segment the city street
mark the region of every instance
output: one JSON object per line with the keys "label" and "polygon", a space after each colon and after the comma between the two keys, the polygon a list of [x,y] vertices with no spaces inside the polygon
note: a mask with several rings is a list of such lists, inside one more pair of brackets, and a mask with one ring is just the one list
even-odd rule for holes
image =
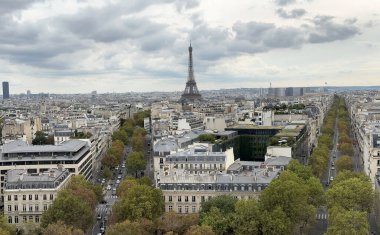
{"label": "city street", "polygon": [[[128,144],[127,146],[125,146],[122,159],[119,165],[118,169],[113,169],[113,174],[111,179],[103,184],[103,190],[104,194],[103,201],[97,205],[95,214],[97,217],[100,215],[93,227],[91,234],[94,235],[98,235],[101,231],[102,224],[106,224],[106,222],[112,210],[112,207],[118,199],[116,193],[113,189],[117,189],[118,184],[115,183],[118,179],[118,176],[121,176],[120,182],[127,176],[126,168],[122,168],[123,163],[125,163],[127,157],[131,150],[131,148]],[[108,185],[111,186],[110,189],[106,189]],[[105,232],[107,227],[104,226]],[[98,183],[98,179],[94,179],[97,181]],[[99,173],[99,177],[101,177],[100,175]]]}
{"label": "city street", "polygon": [[[327,191],[331,182],[335,179],[337,172],[335,164],[336,160],[339,159],[340,155],[338,148],[339,133],[338,126],[338,117],[336,117],[334,128],[333,144],[333,148],[330,152],[329,163],[324,175],[322,178],[321,182],[323,186],[325,191]],[[310,234],[315,235],[322,235],[327,231],[328,223],[328,213],[327,208],[328,207],[324,206],[323,207],[317,208],[316,220],[316,224],[315,224],[313,229],[311,229]]]}

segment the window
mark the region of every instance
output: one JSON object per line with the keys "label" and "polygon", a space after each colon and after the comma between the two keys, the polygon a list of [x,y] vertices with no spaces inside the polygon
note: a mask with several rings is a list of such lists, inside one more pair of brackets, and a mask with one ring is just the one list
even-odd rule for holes
{"label": "window", "polygon": [[47,200],[47,195],[45,193],[43,196],[43,200]]}
{"label": "window", "polygon": [[14,201],[17,201],[18,199],[18,195],[14,195]]}
{"label": "window", "polygon": [[178,202],[181,202],[182,201],[181,196],[178,196]]}
{"label": "window", "polygon": [[39,216],[35,216],[35,223],[39,223],[40,221]]}
{"label": "window", "polygon": [[190,201],[188,200],[188,196],[185,196],[185,202],[186,202]]}
{"label": "window", "polygon": [[11,212],[12,210],[12,206],[10,205],[8,205],[8,211]]}
{"label": "window", "polygon": [[14,221],[17,225],[19,222],[18,216],[15,216]]}
{"label": "window", "polygon": [[43,207],[45,212],[46,210],[47,212],[48,207],[47,203],[46,205],[45,203]]}
{"label": "window", "polygon": [[27,221],[27,217],[25,216],[23,216],[23,223],[26,223]]}
{"label": "window", "polygon": [[8,201],[11,201],[11,195],[8,195]]}
{"label": "window", "polygon": [[8,218],[8,223],[11,224],[12,224],[12,217],[10,215]]}
{"label": "window", "polygon": [[26,204],[23,204],[23,210],[25,213],[26,209]]}
{"label": "window", "polygon": [[196,206],[194,204],[192,207],[192,212],[195,213],[196,213]]}
{"label": "window", "polygon": [[168,207],[168,211],[171,212],[173,209],[172,205],[169,205]]}
{"label": "window", "polygon": [[29,195],[29,200],[32,200],[33,196],[34,195]]}
{"label": "window", "polygon": [[178,213],[182,213],[182,206],[178,206]]}
{"label": "window", "polygon": [[38,194],[35,194],[35,200],[38,200]]}
{"label": "window", "polygon": [[186,204],[185,209],[185,213],[189,213],[189,208]]}
{"label": "window", "polygon": [[53,194],[50,194],[50,200],[53,200],[54,196],[53,198]]}
{"label": "window", "polygon": [[192,202],[195,202],[196,201],[196,197],[194,196],[192,196]]}
{"label": "window", "polygon": [[23,200],[26,200],[26,195],[23,195]]}
{"label": "window", "polygon": [[208,196],[208,200],[211,200],[212,196]]}
{"label": "window", "polygon": [[14,211],[16,211],[17,213],[18,209],[18,205],[14,205]]}
{"label": "window", "polygon": [[35,211],[39,211],[39,205],[36,204],[35,207]]}
{"label": "window", "polygon": [[33,222],[33,216],[29,216],[29,222]]}
{"label": "window", "polygon": [[33,211],[33,205],[29,205],[29,211]]}
{"label": "window", "polygon": [[205,200],[205,196],[201,196],[201,202],[204,202]]}
{"label": "window", "polygon": [[160,164],[163,164],[163,158],[160,158]]}
{"label": "window", "polygon": [[168,199],[169,202],[172,202],[172,196],[169,196]]}

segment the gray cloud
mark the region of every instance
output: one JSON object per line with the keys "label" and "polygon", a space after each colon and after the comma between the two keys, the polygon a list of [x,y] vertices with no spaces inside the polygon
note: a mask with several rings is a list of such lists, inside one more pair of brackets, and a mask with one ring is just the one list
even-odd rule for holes
{"label": "gray cloud", "polygon": [[311,21],[314,25],[314,30],[309,34],[308,42],[313,43],[323,43],[335,41],[340,40],[344,40],[352,37],[356,35],[361,34],[359,28],[355,25],[356,21],[351,19],[347,20],[342,24],[336,23],[332,21],[334,17],[328,16],[317,16]]}
{"label": "gray cloud", "polygon": [[295,18],[299,18],[306,14],[306,10],[304,9],[294,9],[289,12],[288,12],[282,8],[278,8],[276,12],[280,17],[288,19]]}
{"label": "gray cloud", "polygon": [[275,0],[275,3],[280,6],[283,6],[295,3],[297,1],[295,0]]}
{"label": "gray cloud", "polygon": [[0,13],[1,15],[6,14],[25,9],[35,3],[45,1],[43,0],[1,0],[0,7]]}

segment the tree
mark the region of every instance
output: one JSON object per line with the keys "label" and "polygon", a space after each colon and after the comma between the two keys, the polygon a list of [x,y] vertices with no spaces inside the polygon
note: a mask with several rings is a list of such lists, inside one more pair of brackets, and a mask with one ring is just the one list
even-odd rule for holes
{"label": "tree", "polygon": [[210,209],[213,207],[219,208],[218,209],[224,214],[233,213],[235,210],[235,205],[238,200],[235,198],[229,195],[224,195],[220,196],[214,197],[207,201],[202,202],[201,208],[202,208],[200,212],[202,218],[202,214],[207,213],[212,210]]}
{"label": "tree", "polygon": [[121,235],[119,234],[128,235],[137,235],[135,234],[144,235],[148,235],[153,234],[154,230],[154,225],[152,221],[146,220],[142,220],[134,222],[127,220],[124,221],[110,226],[107,232],[107,234],[112,235]]}
{"label": "tree", "polygon": [[293,226],[290,220],[290,219],[280,207],[275,207],[272,211],[268,211],[264,210],[262,213],[262,218],[261,222],[262,228],[262,234],[269,235],[285,235],[292,234]]}
{"label": "tree", "polygon": [[35,137],[32,141],[32,144],[35,145],[46,145],[48,144],[48,140],[44,132],[40,131],[38,131],[35,133]]}
{"label": "tree", "polygon": [[75,228],[81,229],[85,231],[91,224],[94,217],[94,212],[86,202],[68,192],[67,190],[63,190],[59,192],[57,197],[47,211],[42,214],[41,226],[46,228],[50,224],[55,223],[61,220],[66,224]]}
{"label": "tree", "polygon": [[368,216],[366,212],[357,211],[351,210],[344,210],[336,208],[333,208],[329,210],[330,217],[329,215],[329,224],[328,229],[326,235],[338,235],[353,234],[364,235],[368,234],[369,228],[368,220]]}
{"label": "tree", "polygon": [[339,150],[343,153],[341,154],[352,156],[353,154],[353,148],[351,143],[343,143],[339,145]]}
{"label": "tree", "polygon": [[58,223],[49,224],[43,231],[43,235],[84,235],[83,231],[79,229],[75,229],[71,226],[69,226],[65,224],[61,221],[56,222]]}
{"label": "tree", "polygon": [[170,212],[164,214],[161,219],[157,221],[158,226],[157,224],[158,229],[161,233],[172,232],[175,234],[183,234],[192,226],[196,226],[199,222],[199,218],[198,214],[178,214],[174,212]]}
{"label": "tree", "polygon": [[150,117],[150,110],[144,110],[146,111],[141,111],[133,114],[133,117],[135,121],[136,125],[140,126],[141,127],[145,126],[144,125],[144,118],[149,117]]}
{"label": "tree", "polygon": [[228,214],[222,213],[222,212],[219,208],[212,206],[208,212],[203,214],[201,218],[201,224],[203,225],[210,226],[215,233],[216,234],[221,235],[225,235],[232,234],[233,232],[233,213],[226,213]]}
{"label": "tree", "polygon": [[113,210],[115,213],[118,222],[123,221],[127,219],[133,221],[135,221],[141,218],[145,218],[151,220],[155,219],[162,215],[164,208],[164,203],[161,190],[154,188],[150,186],[142,185],[135,185],[125,192],[125,195],[114,205]]}
{"label": "tree", "polygon": [[370,212],[374,201],[374,192],[372,188],[371,182],[368,180],[364,181],[360,178],[353,177],[345,180],[341,180],[337,182],[333,182],[330,188],[326,194],[327,200],[327,204],[329,208],[336,207],[342,208],[346,210],[356,210]]}
{"label": "tree", "polygon": [[313,176],[312,169],[308,166],[301,165],[298,160],[296,160],[292,159],[289,163],[287,167],[287,171],[288,170],[295,173],[297,176],[305,180],[306,180]]}
{"label": "tree", "polygon": [[203,225],[201,226],[197,225],[193,225],[195,226],[191,226],[189,230],[186,231],[185,235],[215,235],[215,233],[213,232],[211,227],[209,226]]}
{"label": "tree", "polygon": [[61,221],[67,225],[85,231],[92,222],[94,215],[94,209],[97,204],[102,198],[102,190],[101,186],[94,186],[85,180],[83,176],[72,176],[66,188],[58,193],[57,197],[47,211],[43,213],[41,221],[41,226],[45,228],[50,224],[53,224]]}
{"label": "tree", "polygon": [[124,197],[128,192],[131,188],[139,184],[137,180],[131,177],[126,177],[124,180],[123,179],[117,189],[117,195],[120,197]]}
{"label": "tree", "polygon": [[105,166],[102,174],[102,177],[108,180],[111,179],[113,173],[108,166]]}
{"label": "tree", "polygon": [[3,235],[12,235],[16,234],[16,227],[13,225],[7,223],[9,222],[7,222],[5,217],[2,215],[0,215],[0,234]]}
{"label": "tree", "polygon": [[352,171],[353,169],[353,162],[351,157],[346,155],[342,156],[336,161],[336,166],[338,171],[347,170]]}
{"label": "tree", "polygon": [[249,199],[251,200],[242,200],[238,201],[235,205],[235,210],[234,221],[233,225],[235,234],[240,235],[252,235],[259,234],[260,223],[261,215],[258,202],[253,199]]}
{"label": "tree", "polygon": [[126,161],[126,167],[128,171],[129,172],[136,175],[137,178],[137,175],[138,171],[146,170],[145,169],[147,164],[142,152],[131,152],[128,156],[128,157]]}
{"label": "tree", "polygon": [[310,178],[307,182],[300,178],[294,173],[289,171],[285,171],[280,174],[279,178],[272,181],[269,185],[262,193],[260,197],[260,204],[262,209],[270,213],[275,209],[278,208],[286,214],[293,226],[297,224],[304,228],[314,219],[316,209],[314,204],[318,205],[320,200],[321,186],[317,186],[315,178]]}
{"label": "tree", "polygon": [[122,141],[124,145],[128,144],[128,141],[129,137],[126,131],[122,129],[121,129],[117,131],[115,131],[112,135],[112,139],[113,141],[118,140]]}

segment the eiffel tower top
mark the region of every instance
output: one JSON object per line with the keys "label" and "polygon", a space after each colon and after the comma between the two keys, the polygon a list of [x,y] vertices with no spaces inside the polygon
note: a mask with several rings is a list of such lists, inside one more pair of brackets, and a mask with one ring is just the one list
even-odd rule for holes
{"label": "eiffel tower top", "polygon": [[180,102],[184,103],[189,102],[193,102],[197,100],[202,100],[201,94],[199,93],[195,79],[194,75],[193,64],[192,49],[191,42],[190,40],[190,45],[188,49],[189,50],[189,54],[188,73],[187,80],[185,89],[181,97]]}

